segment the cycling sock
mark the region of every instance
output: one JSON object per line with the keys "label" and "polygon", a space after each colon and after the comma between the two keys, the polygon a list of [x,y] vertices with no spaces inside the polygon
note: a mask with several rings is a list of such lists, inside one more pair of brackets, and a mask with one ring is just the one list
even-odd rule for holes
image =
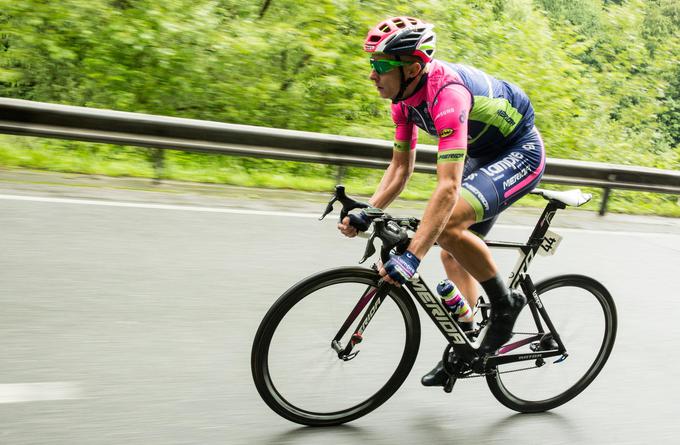
{"label": "cycling sock", "polygon": [[491,305],[494,306],[499,304],[504,305],[508,304],[509,300],[510,291],[498,273],[495,276],[488,280],[481,282],[479,282],[489,298]]}

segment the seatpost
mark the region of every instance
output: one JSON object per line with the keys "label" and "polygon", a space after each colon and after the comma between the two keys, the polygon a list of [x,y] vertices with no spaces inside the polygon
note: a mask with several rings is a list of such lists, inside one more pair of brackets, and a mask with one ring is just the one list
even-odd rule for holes
{"label": "seatpost", "polygon": [[567,207],[564,203],[554,200],[550,200],[545,208],[534,229],[529,239],[528,244],[531,245],[540,244],[545,236],[545,235],[551,224],[553,217],[558,209],[563,209]]}

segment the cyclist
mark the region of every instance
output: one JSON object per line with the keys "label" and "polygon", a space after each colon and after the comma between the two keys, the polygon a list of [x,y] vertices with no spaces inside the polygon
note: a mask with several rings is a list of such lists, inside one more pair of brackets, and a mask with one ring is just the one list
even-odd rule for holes
{"label": "cyclist", "polygon": [[[385,208],[401,193],[413,171],[418,127],[438,138],[437,183],[424,212],[420,226],[405,254],[392,256],[378,271],[386,281],[399,285],[412,278],[426,253],[436,241],[443,248],[441,257],[448,277],[456,283],[471,305],[476,304],[477,283],[481,284],[491,303],[491,316],[480,346],[482,351],[492,353],[510,339],[513,326],[527,299],[521,293],[509,290],[500,275],[489,250],[482,239],[488,233],[501,211],[534,188],[541,179],[545,162],[544,145],[534,123],[534,110],[526,94],[517,86],[490,76],[475,68],[433,59],[436,41],[433,25],[411,17],[394,17],[382,21],[368,32],[363,49],[370,54],[371,71],[369,76],[381,97],[391,100],[392,117],[396,127],[392,160],[369,203],[374,207]],[[351,237],[368,228],[371,222],[364,212],[344,219],[337,227],[345,235]],[[441,362],[421,380],[424,386],[443,386],[446,381],[446,373]]]}

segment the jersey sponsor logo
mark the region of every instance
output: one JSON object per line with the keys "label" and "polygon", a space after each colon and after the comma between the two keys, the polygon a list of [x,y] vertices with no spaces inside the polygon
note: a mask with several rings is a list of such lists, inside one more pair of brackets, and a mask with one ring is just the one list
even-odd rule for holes
{"label": "jersey sponsor logo", "polygon": [[467,116],[466,110],[462,110],[459,116],[459,121],[461,124],[465,123]]}
{"label": "jersey sponsor logo", "polygon": [[489,176],[493,176],[503,172],[509,169],[517,170],[518,166],[524,164],[524,156],[520,153],[514,152],[506,156],[500,160],[488,166],[480,169]]}
{"label": "jersey sponsor logo", "polygon": [[454,113],[456,110],[452,107],[439,112],[434,119],[437,120],[442,117],[449,114]]}
{"label": "jersey sponsor logo", "polygon": [[479,189],[469,184],[463,184],[463,186],[475,196],[479,201],[482,205],[485,211],[489,211],[489,203]]}
{"label": "jersey sponsor logo", "polygon": [[530,166],[527,166],[523,168],[517,173],[503,182],[503,187],[506,188],[514,184],[528,175],[531,171],[532,170]]}
{"label": "jersey sponsor logo", "polygon": [[437,156],[437,162],[460,162],[464,161],[466,153],[464,149],[455,150],[444,152],[439,152]]}
{"label": "jersey sponsor logo", "polygon": [[504,119],[506,122],[512,126],[513,126],[516,124],[515,120],[510,117],[504,110],[498,110],[497,113],[500,117]]}
{"label": "jersey sponsor logo", "polygon": [[445,128],[447,129],[442,129],[439,133],[439,137],[444,138],[450,136],[454,134],[454,130],[449,128]]}

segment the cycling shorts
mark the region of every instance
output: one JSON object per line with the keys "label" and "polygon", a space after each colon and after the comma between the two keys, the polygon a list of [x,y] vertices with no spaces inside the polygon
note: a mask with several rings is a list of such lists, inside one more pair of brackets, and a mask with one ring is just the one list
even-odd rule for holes
{"label": "cycling shorts", "polygon": [[476,223],[469,227],[471,231],[482,237],[486,236],[502,211],[535,188],[541,180],[545,167],[545,150],[543,142],[537,129],[533,128],[514,138],[512,142],[497,154],[491,157],[479,158],[468,157],[465,162],[461,194],[462,198],[472,206],[476,215]]}

